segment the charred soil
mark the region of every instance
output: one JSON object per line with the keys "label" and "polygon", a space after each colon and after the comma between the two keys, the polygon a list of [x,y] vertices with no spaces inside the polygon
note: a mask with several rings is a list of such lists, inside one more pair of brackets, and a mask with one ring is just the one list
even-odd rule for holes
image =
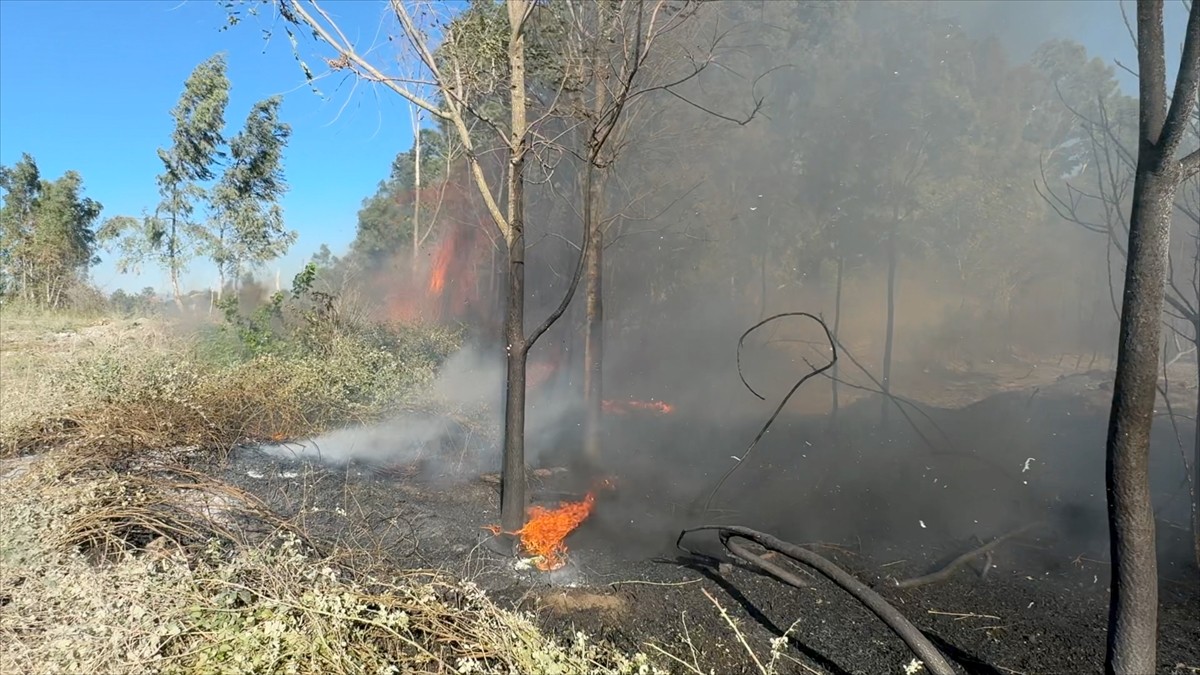
{"label": "charred soil", "polygon": [[[432,462],[390,466],[351,464],[332,467],[246,449],[220,469],[225,478],[254,492],[326,543],[377,551],[399,568],[439,568],[475,580],[495,597],[536,613],[544,628],[565,635],[581,630],[627,649],[661,655],[651,644],[702,670],[726,674],[761,672],[746,649],[766,664],[773,639],[786,635],[787,647],[777,669],[786,673],[898,673],[913,659],[904,644],[862,606],[821,577],[804,590],[787,587],[723,555],[714,535],[687,538],[692,555],[674,547],[681,528],[715,524],[742,524],[815,549],[878,590],[968,673],[1081,673],[1101,670],[1106,627],[1108,569],[1103,487],[1105,410],[1104,376],[1073,376],[1035,390],[1009,391],[956,410],[908,410],[885,431],[875,427],[878,401],[844,408],[836,422],[824,417],[783,417],[705,511],[706,495],[762,423],[739,426],[708,424],[702,411],[625,415],[607,432],[608,466],[583,468],[549,456],[531,476],[534,501],[547,504],[580,497],[602,472],[616,487],[598,492],[594,513],[568,538],[569,564],[549,574],[494,555],[481,545],[498,519],[498,485],[486,476],[456,474]],[[1185,494],[1179,494],[1180,456],[1173,429],[1165,419],[1155,433],[1161,587],[1159,673],[1183,673],[1200,666],[1200,574],[1190,562]],[[981,543],[1032,522],[1036,526],[937,583],[901,590],[895,582],[928,573]]]}

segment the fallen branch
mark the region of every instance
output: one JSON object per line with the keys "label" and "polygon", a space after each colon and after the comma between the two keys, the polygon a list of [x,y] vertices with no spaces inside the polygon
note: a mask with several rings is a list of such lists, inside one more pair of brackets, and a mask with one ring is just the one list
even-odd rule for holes
{"label": "fallen branch", "polygon": [[958,621],[971,618],[980,618],[997,620],[1001,620],[1001,617],[992,615],[972,613],[965,613],[949,612],[934,610],[928,610],[927,613],[932,615],[953,617],[953,620]]}
{"label": "fallen branch", "polygon": [[966,563],[984,554],[988,554],[1001,543],[1025,532],[1040,524],[1035,522],[1021,527],[1006,534],[997,537],[991,541],[967,552],[957,557],[951,561],[940,570],[919,577],[895,581],[895,587],[904,589],[913,588],[945,580],[957,569]]}
{"label": "fallen branch", "polygon": [[[760,557],[744,558],[737,552],[747,553],[743,547],[730,540],[734,538],[748,539],[769,550],[783,555],[798,563],[811,567],[828,578],[864,605],[898,635],[923,662],[933,675],[954,675],[955,671],[938,649],[905,617],[875,591],[827,559],[813,552],[758,531],[738,526],[706,526],[683,530],[676,541],[676,547],[692,555],[700,555],[683,547],[681,542],[687,534],[703,531],[716,531],[723,546],[733,555],[770,573],[783,583],[794,586],[794,575],[787,574],[791,579],[776,575],[773,571],[780,568],[770,563],[764,564]],[[802,582],[800,588],[808,585]]]}

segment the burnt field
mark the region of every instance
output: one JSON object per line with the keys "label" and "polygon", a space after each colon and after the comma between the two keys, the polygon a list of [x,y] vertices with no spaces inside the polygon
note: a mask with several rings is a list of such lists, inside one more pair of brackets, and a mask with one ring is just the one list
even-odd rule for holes
{"label": "burnt field", "polygon": [[[486,458],[491,451],[462,433],[448,433],[427,450],[395,463],[382,459],[334,464],[243,448],[220,470],[223,478],[253,492],[320,542],[382,553],[396,568],[443,570],[474,581],[503,603],[534,612],[543,628],[568,637],[578,629],[623,649],[647,651],[677,672],[755,673],[772,658],[771,640],[786,635],[786,647],[775,665],[781,673],[897,673],[914,658],[905,645],[865,608],[823,578],[811,577],[811,587],[792,589],[723,554],[714,534],[697,533],[684,540],[688,553],[674,546],[681,529],[705,525],[743,525],[807,546],[874,587],[967,673],[1075,673],[1101,670],[1106,630],[1109,568],[1102,475],[1107,374],[1068,376],[1042,386],[1004,392],[959,409],[908,409],[910,419],[897,413],[885,434],[877,431],[878,402],[868,399],[842,409],[834,425],[828,416],[783,415],[705,510],[706,497],[762,424],[731,424],[686,406],[609,415],[605,467],[581,467],[570,452],[542,452],[529,477],[535,504],[578,499],[604,475],[612,486],[596,490],[595,510],[567,540],[568,564],[546,573],[488,551],[486,527],[498,522],[498,481],[483,462],[437,462],[440,455]],[[1163,417],[1155,433],[1154,459],[1160,569],[1159,673],[1188,673],[1200,666],[1200,589],[1189,553],[1185,494],[1178,482],[1180,457],[1171,423]],[[957,556],[1019,528],[1028,528],[935,583],[901,590],[896,582],[939,569]]]}

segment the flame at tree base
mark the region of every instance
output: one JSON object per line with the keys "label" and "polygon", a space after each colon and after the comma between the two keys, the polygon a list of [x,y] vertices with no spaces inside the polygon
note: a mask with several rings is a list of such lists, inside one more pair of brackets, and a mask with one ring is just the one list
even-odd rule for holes
{"label": "flame at tree base", "polygon": [[[565,555],[567,551],[564,539],[588,518],[594,506],[595,494],[590,491],[580,502],[561,502],[558,508],[552,509],[535,505],[527,509],[528,520],[521,530],[509,534],[519,537],[523,549],[534,558],[534,565],[541,571],[552,571],[560,568],[566,564]],[[500,534],[504,531],[497,526],[486,526],[494,534]]]}

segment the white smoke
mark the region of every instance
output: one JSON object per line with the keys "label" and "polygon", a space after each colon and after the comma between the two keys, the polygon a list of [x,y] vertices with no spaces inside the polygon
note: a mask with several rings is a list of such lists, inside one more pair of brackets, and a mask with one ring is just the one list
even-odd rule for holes
{"label": "white smoke", "polygon": [[[260,448],[270,455],[284,458],[313,460],[332,465],[342,465],[352,461],[380,465],[400,465],[419,462],[438,474],[495,470],[500,467],[503,402],[504,362],[475,347],[467,346],[450,357],[443,365],[431,389],[435,412],[404,412],[380,424],[339,429],[314,438],[291,443],[265,445]],[[579,395],[571,388],[554,380],[530,389],[526,407],[526,460],[533,466],[546,451],[553,449],[561,434],[579,423]]]}

